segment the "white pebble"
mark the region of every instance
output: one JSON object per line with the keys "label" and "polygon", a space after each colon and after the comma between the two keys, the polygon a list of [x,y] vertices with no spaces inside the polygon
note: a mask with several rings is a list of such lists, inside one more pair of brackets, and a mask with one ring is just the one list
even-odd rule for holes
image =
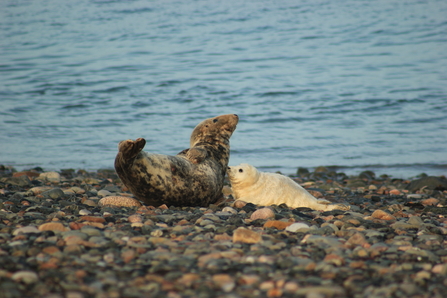
{"label": "white pebble", "polygon": [[293,224],[285,228],[287,229],[284,230],[291,232],[296,232],[300,230],[301,229],[309,229],[309,226],[307,224],[303,223],[293,223]]}
{"label": "white pebble", "polygon": [[22,234],[33,233],[40,233],[42,232],[38,230],[37,227],[33,226],[26,226],[17,229],[13,231],[13,235],[15,236],[24,233]]}
{"label": "white pebble", "polygon": [[37,179],[40,180],[51,182],[60,182],[61,178],[59,173],[55,172],[44,172],[46,173],[41,173]]}
{"label": "white pebble", "polygon": [[224,207],[222,210],[222,212],[227,212],[233,214],[237,214],[237,212],[234,208],[230,207]]}
{"label": "white pebble", "polygon": [[91,212],[89,210],[85,209],[81,209],[79,212],[79,215],[91,215]]}
{"label": "white pebble", "polygon": [[27,284],[29,284],[34,283],[38,281],[38,276],[35,272],[31,271],[18,271],[11,276],[11,279],[18,282],[23,282]]}

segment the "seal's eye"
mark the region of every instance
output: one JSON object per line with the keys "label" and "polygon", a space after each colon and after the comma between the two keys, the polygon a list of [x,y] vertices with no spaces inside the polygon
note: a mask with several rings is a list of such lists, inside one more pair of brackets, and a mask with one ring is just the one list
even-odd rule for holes
{"label": "seal's eye", "polygon": [[239,169],[239,172],[242,173],[243,171],[243,169]]}
{"label": "seal's eye", "polygon": [[213,123],[216,123],[218,120],[219,119],[213,119]]}

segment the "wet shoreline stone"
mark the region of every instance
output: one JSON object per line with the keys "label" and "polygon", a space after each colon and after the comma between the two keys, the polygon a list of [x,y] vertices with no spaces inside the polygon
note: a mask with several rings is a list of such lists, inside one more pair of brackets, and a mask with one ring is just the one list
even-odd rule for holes
{"label": "wet shoreline stone", "polygon": [[387,176],[379,177],[368,170],[353,178],[323,167],[312,173],[303,169],[293,179],[314,193],[332,202],[349,203],[352,208],[348,211],[336,210],[323,212],[304,208],[289,209],[286,205],[265,207],[232,200],[231,192],[226,187],[224,203],[204,207],[146,206],[135,200],[112,171],[100,170],[93,172],[65,170],[58,172],[45,172],[40,169],[21,172],[8,171],[0,174],[0,279],[1,297],[200,297],[444,297],[447,279],[447,192],[443,187],[444,177],[425,179],[431,185],[423,185],[423,179],[394,179]]}

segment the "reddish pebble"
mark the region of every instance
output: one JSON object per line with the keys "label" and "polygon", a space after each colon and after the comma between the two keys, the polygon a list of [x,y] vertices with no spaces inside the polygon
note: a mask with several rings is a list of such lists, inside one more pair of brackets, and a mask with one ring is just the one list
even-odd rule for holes
{"label": "reddish pebble", "polygon": [[28,176],[28,178],[32,179],[37,177],[41,174],[39,173],[38,173],[30,171],[23,171],[21,172],[17,172],[13,173],[13,177],[17,177],[24,176],[24,175]]}
{"label": "reddish pebble", "polygon": [[382,210],[375,210],[372,214],[371,216],[374,218],[378,219],[389,220],[395,220],[396,218],[392,215]]}
{"label": "reddish pebble", "polygon": [[78,230],[82,228],[82,227],[86,225],[82,223],[72,222],[70,222],[69,224],[69,228],[72,230]]}
{"label": "reddish pebble", "polygon": [[282,297],[283,291],[280,289],[276,288],[272,288],[267,291],[267,297]]}
{"label": "reddish pebble", "polygon": [[105,221],[105,219],[101,217],[87,216],[83,216],[82,215],[81,220],[91,222],[104,223]]}
{"label": "reddish pebble", "polygon": [[401,195],[401,192],[397,189],[393,189],[389,191],[389,194],[394,195]]}
{"label": "reddish pebble", "polygon": [[264,225],[264,228],[269,228],[273,227],[280,230],[283,230],[292,224],[292,222],[287,222],[279,221],[269,220],[271,221],[267,221]]}

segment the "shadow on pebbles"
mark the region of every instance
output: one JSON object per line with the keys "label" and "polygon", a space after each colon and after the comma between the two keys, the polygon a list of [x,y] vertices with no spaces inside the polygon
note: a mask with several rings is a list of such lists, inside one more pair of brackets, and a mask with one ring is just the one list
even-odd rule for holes
{"label": "shadow on pebbles", "polygon": [[284,205],[267,207],[233,201],[231,195],[221,204],[204,207],[144,206],[134,199],[111,170],[45,172],[39,168],[19,173],[8,167],[0,167],[0,297],[45,297],[49,298],[118,297],[412,297],[445,297],[447,284],[447,180],[442,177],[420,177],[408,180],[379,177],[368,171],[354,177],[319,169],[312,173],[300,170],[294,179],[314,195],[335,202],[351,204],[350,211],[337,210],[324,212],[303,208],[291,209]]}

